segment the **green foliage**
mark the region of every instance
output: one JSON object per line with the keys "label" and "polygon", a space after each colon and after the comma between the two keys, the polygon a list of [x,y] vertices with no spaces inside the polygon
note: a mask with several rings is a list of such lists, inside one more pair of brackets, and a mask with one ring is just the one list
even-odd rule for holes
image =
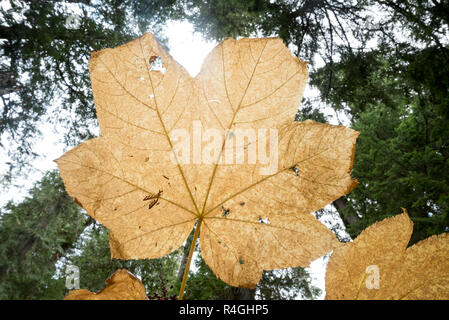
{"label": "green foliage", "polygon": [[[351,28],[344,28],[342,24],[347,23],[360,25],[364,20],[359,14],[368,3],[363,0],[341,1],[316,1],[252,0],[239,1],[235,0],[193,0],[185,1],[187,10],[184,16],[194,25],[196,30],[202,33],[207,37],[220,41],[228,37],[251,36],[279,36],[287,43],[295,47],[295,54],[313,63],[314,54],[319,53],[327,62],[340,47],[351,48],[348,36],[352,33]],[[341,41],[339,45],[334,44],[338,37]]]}
{"label": "green foliage", "polygon": [[95,224],[81,236],[76,244],[74,252],[68,255],[64,262],[65,266],[72,265],[77,266],[80,271],[80,288],[85,288],[93,292],[97,292],[105,287],[105,280],[110,276],[118,269],[126,269],[140,278],[146,289],[149,296],[155,293],[163,297],[163,287],[169,289],[166,295],[170,296],[178,293],[174,289],[174,285],[179,281],[176,277],[180,252],[176,251],[167,256],[158,259],[128,260],[110,259],[110,253],[108,235],[108,230],[99,224]]}
{"label": "green foliage", "polygon": [[[343,109],[351,116],[353,128],[361,132],[357,144],[353,174],[360,181],[360,185],[350,194],[348,205],[343,211],[344,215],[362,215],[362,219],[347,228],[351,235],[355,236],[367,226],[386,217],[400,212],[400,207],[406,207],[415,225],[415,232],[411,238],[412,243],[432,235],[444,232],[449,223],[448,215],[449,209],[449,160],[449,127],[447,119],[449,68],[448,60],[437,46],[420,50],[403,45],[400,52],[387,48],[383,48],[354,56],[350,54],[338,64],[334,64],[335,75],[332,90],[327,98],[327,102],[339,109]],[[313,76],[312,82],[323,92],[321,70]]]}
{"label": "green foliage", "polygon": [[435,45],[441,49],[444,49],[442,38],[447,36],[449,20],[448,2],[444,1],[400,0],[402,1],[384,0],[374,1],[380,5],[382,9],[390,11],[388,24],[395,24],[401,26],[401,30],[406,32],[410,36],[410,40],[416,43],[421,43],[427,46]]}
{"label": "green foliage", "polygon": [[[320,90],[321,96],[324,102],[328,103],[332,108],[338,111],[345,111],[354,120],[365,111],[370,109],[377,104],[382,104],[387,105],[394,109],[396,105],[403,105],[402,86],[395,78],[398,71],[395,66],[396,58],[391,56],[391,48],[380,48],[376,50],[365,52],[363,51],[355,53],[349,52],[342,54],[341,61],[324,67],[311,74],[310,84],[316,87]],[[332,79],[329,81],[329,73],[332,73]]]}
{"label": "green foliage", "polygon": [[316,299],[321,293],[320,289],[312,285],[309,273],[303,268],[297,267],[299,268],[291,268],[273,271],[264,271],[262,278],[257,287],[259,293],[257,298],[264,300],[283,300],[302,299]]}
{"label": "green foliage", "polygon": [[17,205],[11,202],[1,209],[0,230],[0,299],[60,299],[65,282],[54,277],[56,270],[55,264],[73,244],[86,226],[91,222],[66,193],[58,173],[53,171],[45,175],[30,191],[30,196]]}
{"label": "green foliage", "polygon": [[317,122],[326,123],[328,122],[328,116],[324,115],[318,108],[314,107],[314,106],[310,99],[303,99],[302,104],[301,102],[301,107],[297,112],[295,116],[295,121],[304,121],[309,119]]}
{"label": "green foliage", "polygon": [[227,37],[250,36],[257,28],[262,14],[266,8],[266,2],[258,0],[238,1],[240,0],[213,0],[211,1],[187,1],[187,8],[190,9],[191,15],[187,14],[189,20],[195,24],[197,31],[201,30],[207,37],[221,41]]}
{"label": "green foliage", "polygon": [[[250,299],[273,300],[287,300],[300,298],[303,299],[315,299],[322,291],[311,284],[310,274],[303,268],[291,268],[279,270],[264,271],[261,279],[254,290],[244,289],[230,286],[217,278],[204,261],[199,250],[195,250],[198,254],[195,260],[195,272],[191,272],[187,281],[186,290],[184,298],[188,300],[230,300],[241,299],[246,300]],[[179,290],[180,284],[179,282],[175,284],[175,289]]]}

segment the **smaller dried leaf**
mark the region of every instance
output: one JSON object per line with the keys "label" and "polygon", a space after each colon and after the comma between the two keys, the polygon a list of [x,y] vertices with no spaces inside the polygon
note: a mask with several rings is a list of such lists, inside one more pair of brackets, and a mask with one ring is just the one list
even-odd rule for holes
{"label": "smaller dried leaf", "polygon": [[65,296],[64,300],[147,300],[145,289],[139,279],[125,269],[118,269],[111,277],[106,280],[106,287],[98,293],[94,293],[84,289],[76,290],[72,290]]}
{"label": "smaller dried leaf", "polygon": [[378,222],[364,230],[352,243],[348,243],[334,250],[328,265],[326,276],[326,298],[330,300],[340,300],[344,299],[353,300],[428,300],[449,299],[449,234],[445,233],[438,236],[432,236],[412,246],[407,248],[413,229],[413,224],[408,216],[407,211],[403,208],[403,214]]}

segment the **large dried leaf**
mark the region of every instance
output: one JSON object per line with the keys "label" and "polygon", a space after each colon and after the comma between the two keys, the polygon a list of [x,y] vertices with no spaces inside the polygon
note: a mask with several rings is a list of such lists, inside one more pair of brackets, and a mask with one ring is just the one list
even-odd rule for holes
{"label": "large dried leaf", "polygon": [[65,296],[64,300],[147,300],[145,289],[140,280],[125,269],[118,269],[111,277],[106,280],[106,287],[98,293],[93,293],[85,289],[76,290],[72,290]]}
{"label": "large dried leaf", "polygon": [[326,287],[327,299],[378,299],[387,300],[410,299],[414,300],[431,299],[449,299],[449,233],[430,237],[407,248],[413,229],[413,224],[404,208],[404,213],[378,222],[364,230],[354,241],[338,248],[333,252],[327,268],[326,277]]}
{"label": "large dried leaf", "polygon": [[[333,233],[310,214],[349,192],[358,183],[350,177],[357,132],[346,128],[307,121],[303,123],[293,122],[307,79],[306,63],[293,56],[278,38],[227,40],[218,45],[208,56],[198,76],[194,79],[165,51],[150,33],[122,46],[93,53],[90,62],[91,80],[102,137],[83,143],[57,160],[67,191],[87,212],[110,230],[111,257],[126,259],[156,258],[168,254],[182,245],[196,222],[201,221],[200,243],[203,257],[216,275],[231,285],[253,287],[258,281],[264,269],[303,266],[333,249],[338,243]],[[170,160],[171,151],[179,143],[172,138],[175,131],[185,129],[194,140],[199,124],[202,129],[218,129],[221,148],[214,158],[234,151],[236,158],[258,143],[272,151],[270,144],[275,138],[234,141],[233,137],[238,130],[249,129],[278,132],[278,153],[272,163],[278,162],[270,172],[263,163],[228,164],[224,161],[203,162],[196,158],[194,145],[190,163],[183,162],[178,152],[176,163]],[[156,69],[154,61],[161,57],[163,68]]]}

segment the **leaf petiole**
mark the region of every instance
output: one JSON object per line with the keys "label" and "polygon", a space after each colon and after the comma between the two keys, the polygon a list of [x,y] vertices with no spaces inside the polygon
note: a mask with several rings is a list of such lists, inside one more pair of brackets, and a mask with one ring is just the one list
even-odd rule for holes
{"label": "leaf petiole", "polygon": [[187,280],[190,267],[191,261],[193,254],[197,238],[198,238],[200,229],[202,222],[202,218],[200,218],[196,227],[194,235],[192,240],[191,245],[189,252],[188,258],[184,272],[184,273],[179,294],[178,300],[182,300],[185,289],[186,283]]}

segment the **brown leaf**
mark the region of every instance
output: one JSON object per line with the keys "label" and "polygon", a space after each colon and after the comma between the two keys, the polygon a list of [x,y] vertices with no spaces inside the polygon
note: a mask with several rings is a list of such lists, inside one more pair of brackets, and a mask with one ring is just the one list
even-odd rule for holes
{"label": "brown leaf", "polygon": [[118,269],[111,277],[106,280],[106,287],[98,293],[93,293],[85,289],[76,290],[72,290],[65,296],[64,300],[147,300],[144,286],[139,279],[125,269]]}
{"label": "brown leaf", "polygon": [[352,243],[348,243],[334,250],[328,265],[326,275],[326,287],[327,299],[374,299],[389,300],[410,299],[415,300],[429,299],[433,300],[442,299],[449,299],[449,234],[445,233],[438,236],[432,236],[407,248],[413,229],[413,224],[404,208],[403,214],[378,222],[364,230]]}
{"label": "brown leaf", "polygon": [[[87,141],[63,155],[57,162],[68,193],[79,201],[90,215],[110,229],[111,257],[127,259],[158,258],[181,247],[197,220],[201,222],[200,244],[204,259],[218,277],[235,286],[254,287],[264,269],[304,266],[333,249],[338,243],[333,233],[310,214],[334,201],[354,188],[358,182],[350,178],[357,132],[343,127],[311,122],[293,122],[307,79],[306,63],[293,56],[278,38],[225,40],[209,54],[197,78],[193,78],[165,51],[150,33],[122,46],[93,53],[90,62],[91,80],[102,137]],[[185,130],[194,141],[200,125],[203,131],[216,128],[219,134],[216,138],[220,147],[209,162],[198,158],[194,145],[189,162],[183,160],[177,148],[180,142],[173,137],[174,132]],[[264,147],[274,155],[271,159],[272,171],[261,161],[250,162],[249,153],[257,145],[258,150]],[[277,133],[278,137],[237,139],[235,134],[244,129]],[[278,153],[270,146],[271,141],[278,141]],[[235,157],[232,165],[225,161],[228,154]],[[169,160],[174,147],[177,163]],[[155,68],[156,61],[162,61],[162,67]],[[203,141],[202,149],[209,145]],[[239,158],[245,163],[236,163]]]}

